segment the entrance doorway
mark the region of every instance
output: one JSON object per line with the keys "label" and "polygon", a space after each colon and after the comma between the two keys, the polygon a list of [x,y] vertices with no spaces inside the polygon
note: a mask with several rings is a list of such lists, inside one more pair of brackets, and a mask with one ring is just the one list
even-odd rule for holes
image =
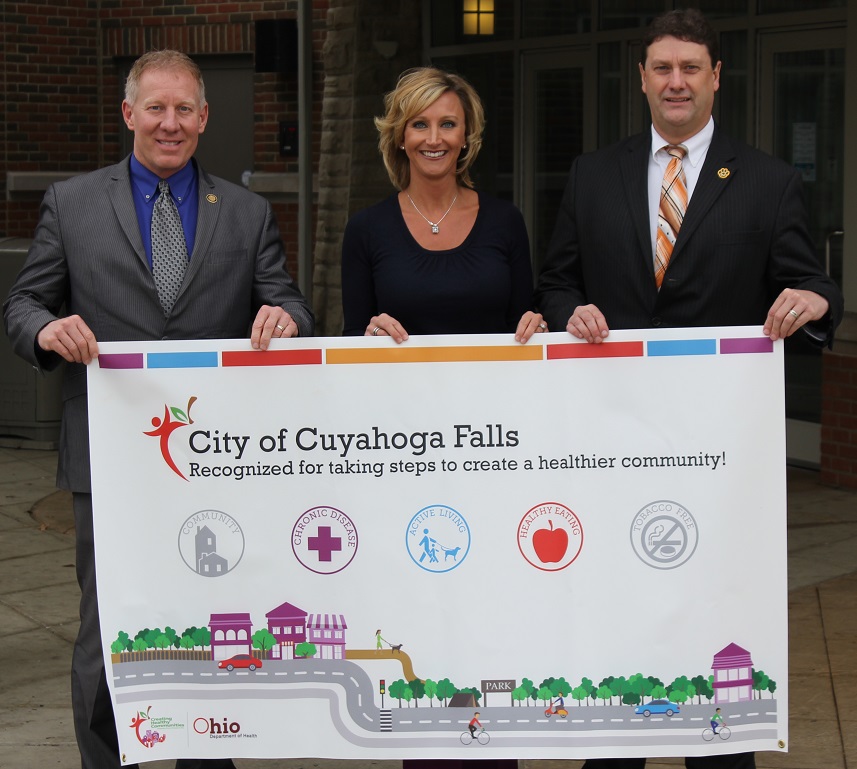
{"label": "entrance doorway", "polygon": [[[759,41],[759,147],[801,171],[809,215],[809,225],[818,260],[841,287],[842,269],[844,135],[845,73],[845,27],[823,29],[761,33]],[[821,350],[807,342],[799,334],[787,340],[785,344],[787,440],[787,453],[790,463],[816,468],[820,463],[821,379]]]}
{"label": "entrance doorway", "polygon": [[522,159],[519,176],[521,187],[518,197],[531,239],[534,274],[538,275],[551,237],[572,161],[586,149],[594,148],[595,119],[585,119],[587,105],[593,104],[596,79],[589,71],[587,54],[572,52],[538,52],[524,55],[522,61],[523,104],[522,115]]}

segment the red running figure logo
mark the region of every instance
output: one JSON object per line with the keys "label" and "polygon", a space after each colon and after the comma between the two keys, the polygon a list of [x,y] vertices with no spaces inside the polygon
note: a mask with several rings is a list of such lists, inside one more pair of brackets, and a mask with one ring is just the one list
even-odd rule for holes
{"label": "red running figure logo", "polygon": [[182,427],[193,424],[190,414],[191,407],[197,399],[195,395],[189,399],[186,412],[177,407],[164,405],[164,418],[152,417],[151,423],[155,429],[144,433],[145,435],[159,438],[160,450],[164,460],[171,469],[182,479],[188,480],[178,468],[171,456],[169,449],[169,439],[173,432]]}

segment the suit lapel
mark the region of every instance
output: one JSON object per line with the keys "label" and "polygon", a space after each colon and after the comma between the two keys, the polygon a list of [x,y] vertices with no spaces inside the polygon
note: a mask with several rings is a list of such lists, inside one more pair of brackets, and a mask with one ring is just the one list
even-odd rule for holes
{"label": "suit lapel", "polygon": [[678,235],[672,259],[679,257],[685,244],[705,217],[713,204],[729,185],[736,171],[736,159],[734,151],[728,139],[716,129],[701,170]]}
{"label": "suit lapel", "polygon": [[198,166],[198,211],[197,226],[194,247],[179,296],[184,292],[200,269],[210,250],[211,243],[216,229],[221,203],[221,196],[217,192],[215,182]]}
{"label": "suit lapel", "polygon": [[129,160],[125,161],[116,165],[107,192],[118,221],[129,243],[139,258],[150,272],[144,246],[141,237],[137,215],[131,190],[130,171]]}
{"label": "suit lapel", "polygon": [[650,133],[643,133],[628,143],[626,155],[621,159],[621,172],[626,199],[643,257],[651,274],[654,286],[654,272],[652,248],[652,237],[648,197],[648,165],[651,141]]}

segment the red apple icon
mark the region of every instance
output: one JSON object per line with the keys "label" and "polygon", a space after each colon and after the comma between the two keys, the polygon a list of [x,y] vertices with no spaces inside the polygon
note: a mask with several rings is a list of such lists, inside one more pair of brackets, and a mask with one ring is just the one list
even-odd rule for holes
{"label": "red apple icon", "polygon": [[555,563],[561,561],[565,556],[568,545],[568,535],[565,529],[554,529],[553,520],[548,520],[550,528],[543,528],[536,531],[533,535],[532,540],[535,553],[543,563]]}

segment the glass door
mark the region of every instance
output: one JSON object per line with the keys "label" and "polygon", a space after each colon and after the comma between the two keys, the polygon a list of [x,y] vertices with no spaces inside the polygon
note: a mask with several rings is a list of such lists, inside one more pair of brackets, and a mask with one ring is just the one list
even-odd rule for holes
{"label": "glass door", "polygon": [[[818,260],[841,287],[842,275],[843,189],[845,74],[845,28],[836,27],[792,32],[762,33],[760,37],[759,146],[765,151],[784,160],[802,173],[810,221],[810,229]],[[786,384],[787,450],[789,462],[818,468],[820,461],[821,377],[821,350],[806,342],[799,333],[786,341]]]}
{"label": "glass door", "polygon": [[585,120],[585,114],[595,115],[591,108],[595,81],[587,54],[579,52],[540,52],[524,55],[522,62],[522,129],[519,202],[530,234],[534,272],[538,275],[552,232],[572,161],[586,149],[594,148],[595,119]]}

